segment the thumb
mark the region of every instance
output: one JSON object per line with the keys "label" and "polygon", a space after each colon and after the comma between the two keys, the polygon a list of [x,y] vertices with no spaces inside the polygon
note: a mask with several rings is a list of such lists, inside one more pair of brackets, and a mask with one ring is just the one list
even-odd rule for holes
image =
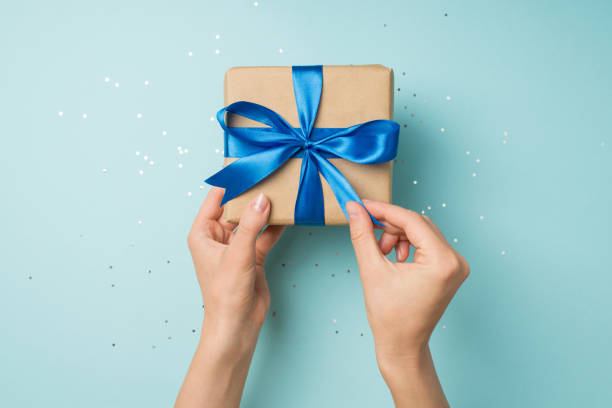
{"label": "thumb", "polygon": [[261,192],[256,198],[252,200],[244,211],[240,219],[237,230],[231,241],[230,248],[234,248],[238,251],[244,253],[248,251],[254,251],[257,237],[260,232],[268,220],[270,211],[270,200]]}
{"label": "thumb", "polygon": [[378,245],[373,229],[373,225],[369,215],[363,206],[355,201],[351,201],[346,205],[349,218],[351,239],[356,255],[359,266],[361,270],[378,260],[383,256]]}

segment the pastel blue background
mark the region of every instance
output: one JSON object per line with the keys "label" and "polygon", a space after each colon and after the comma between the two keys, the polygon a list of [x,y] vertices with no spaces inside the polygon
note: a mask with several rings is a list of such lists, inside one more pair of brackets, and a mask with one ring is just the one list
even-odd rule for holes
{"label": "pastel blue background", "polygon": [[[612,6],[607,1],[299,1],[275,0],[187,1],[74,1],[4,1],[0,7],[1,248],[0,299],[0,405],[7,407],[164,407],[172,405],[196,345],[203,313],[200,296],[186,244],[189,226],[208,188],[201,181],[222,165],[222,134],[210,117],[221,107],[224,70],[237,65],[348,64],[381,63],[396,70],[396,120],[402,124],[400,151],[394,171],[394,202],[431,216],[470,263],[473,271],[433,333],[432,348],[441,381],[453,407],[603,407],[612,404],[610,377],[612,246],[611,29]],[[264,326],[243,399],[244,407],[381,407],[393,404],[377,369],[356,266],[346,227],[289,229],[268,260],[273,312]]]}

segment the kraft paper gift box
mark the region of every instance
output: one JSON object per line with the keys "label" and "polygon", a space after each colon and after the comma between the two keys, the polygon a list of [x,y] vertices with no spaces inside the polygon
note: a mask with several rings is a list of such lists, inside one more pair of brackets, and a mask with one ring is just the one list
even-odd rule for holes
{"label": "kraft paper gift box", "polygon": [[[350,66],[323,66],[323,84],[315,128],[345,128],[356,124],[379,119],[393,120],[393,70],[381,65]],[[238,101],[247,101],[262,105],[278,113],[294,128],[300,127],[293,86],[291,66],[274,67],[235,67],[226,71],[224,89],[226,106]],[[290,158],[285,164],[265,179],[224,205],[223,219],[237,224],[244,209],[260,192],[269,197],[271,204],[270,225],[294,225],[294,209],[298,192],[298,183],[300,178],[301,158]],[[330,162],[343,174],[360,198],[387,202],[391,202],[392,184],[392,160],[375,164],[358,164],[341,158],[329,158]],[[346,225],[348,222],[331,188],[320,174],[323,189],[325,225]],[[235,114],[228,114],[226,119],[228,127],[261,127],[265,125]],[[224,157],[225,167],[239,158],[235,157]]]}

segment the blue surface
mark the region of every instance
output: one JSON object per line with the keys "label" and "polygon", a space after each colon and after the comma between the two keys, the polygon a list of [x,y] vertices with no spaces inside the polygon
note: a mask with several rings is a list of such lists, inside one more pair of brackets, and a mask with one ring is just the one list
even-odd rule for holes
{"label": "blue surface", "polygon": [[[394,202],[430,215],[472,264],[472,274],[444,316],[431,341],[436,365],[448,397],[454,407],[606,407],[612,399],[609,377],[611,337],[612,158],[610,129],[612,61],[610,50],[612,5],[604,1],[407,1],[367,2],[223,1],[108,1],[4,2],[0,7],[0,80],[2,263],[0,278],[0,405],[8,407],[164,407],[172,404],[196,344],[202,316],[201,300],[186,245],[187,230],[207,189],[201,181],[222,165],[222,136],[211,117],[222,104],[222,80],[225,69],[238,65],[341,64],[380,63],[394,68],[396,75],[396,119],[402,124],[400,152],[394,171]],[[291,228],[269,258],[268,275],[275,317],[269,316],[261,336],[244,397],[244,407],[356,407],[391,406],[390,396],[377,370],[356,267],[346,228]]]}

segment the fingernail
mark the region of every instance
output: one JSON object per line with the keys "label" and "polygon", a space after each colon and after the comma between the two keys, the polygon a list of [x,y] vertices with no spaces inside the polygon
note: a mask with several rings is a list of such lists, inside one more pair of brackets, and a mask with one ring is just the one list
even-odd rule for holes
{"label": "fingernail", "polygon": [[350,220],[351,219],[357,219],[359,216],[359,212],[357,208],[356,207],[358,204],[354,202],[351,202],[347,203],[347,212]]}
{"label": "fingernail", "polygon": [[252,205],[254,210],[258,212],[264,212],[268,204],[268,198],[262,193],[260,193],[254,200]]}

